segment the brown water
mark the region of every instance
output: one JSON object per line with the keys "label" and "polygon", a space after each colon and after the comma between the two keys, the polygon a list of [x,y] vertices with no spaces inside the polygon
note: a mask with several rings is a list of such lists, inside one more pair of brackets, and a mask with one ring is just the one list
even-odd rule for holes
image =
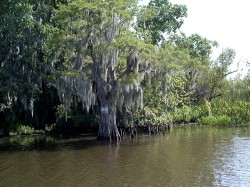
{"label": "brown water", "polygon": [[157,136],[141,136],[132,140],[127,140],[118,145],[112,145],[95,141],[93,137],[66,138],[56,139],[41,136],[31,137],[21,137],[0,139],[0,186],[102,186],[106,187],[133,186],[151,187],[158,186],[238,186],[250,186],[250,128],[222,128],[200,127],[184,127],[182,128],[175,128],[171,130],[170,134]]}

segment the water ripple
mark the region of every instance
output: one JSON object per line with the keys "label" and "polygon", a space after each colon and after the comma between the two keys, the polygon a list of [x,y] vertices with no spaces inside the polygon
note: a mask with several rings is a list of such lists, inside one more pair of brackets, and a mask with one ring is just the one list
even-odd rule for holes
{"label": "water ripple", "polygon": [[[190,127],[186,128],[174,128],[168,135],[162,136],[143,136],[130,140],[125,141],[120,145],[109,145],[96,142],[91,139],[68,139],[52,141],[48,144],[44,145],[38,141],[34,144],[26,138],[23,142],[21,149],[11,150],[16,146],[0,144],[5,150],[0,152],[0,186],[98,186],[102,187],[123,186],[134,186],[138,187],[143,186],[208,186],[250,186],[250,130],[233,129],[229,128],[222,129],[195,127]],[[38,145],[41,147],[29,149],[29,145],[33,146]],[[19,139],[11,142],[17,143]],[[22,149],[24,142],[26,147]]]}
{"label": "water ripple", "polygon": [[235,136],[232,140],[231,144],[224,145],[226,144],[224,143],[220,144],[220,148],[217,153],[217,158],[214,162],[214,167],[213,165],[215,175],[216,177],[215,184],[219,184],[223,186],[236,186],[234,187],[243,186],[249,186],[250,184],[250,138],[248,137],[241,137]]}

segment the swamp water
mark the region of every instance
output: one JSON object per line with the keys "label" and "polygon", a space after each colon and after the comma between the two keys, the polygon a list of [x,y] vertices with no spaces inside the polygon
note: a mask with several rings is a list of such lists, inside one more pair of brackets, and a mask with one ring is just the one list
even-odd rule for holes
{"label": "swamp water", "polygon": [[0,186],[98,186],[111,187],[134,186],[138,187],[171,186],[250,186],[250,128],[226,128],[204,127],[189,127],[172,128],[170,132],[164,135],[152,136],[138,136],[137,138],[125,140],[119,145],[106,143],[95,141],[95,137],[86,137],[62,138],[58,139],[42,136],[27,136],[4,138],[0,139]]}

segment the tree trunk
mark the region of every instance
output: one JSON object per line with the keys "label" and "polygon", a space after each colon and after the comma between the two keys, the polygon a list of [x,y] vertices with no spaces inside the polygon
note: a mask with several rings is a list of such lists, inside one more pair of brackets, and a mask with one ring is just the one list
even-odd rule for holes
{"label": "tree trunk", "polygon": [[115,98],[110,97],[110,98],[103,97],[100,101],[101,104],[100,113],[99,129],[98,134],[98,139],[107,139],[119,141],[121,140],[121,138],[116,122],[116,111]]}
{"label": "tree trunk", "polygon": [[[108,69],[108,74],[110,75],[113,73],[110,68],[103,66],[102,65],[102,60],[100,60],[97,56],[98,53],[95,52],[92,44],[90,44],[89,47],[90,48],[93,60],[93,65],[92,74],[95,80],[97,94],[97,98],[100,103],[99,102],[100,110],[100,117],[98,135],[97,139],[107,139],[119,141],[121,140],[121,138],[116,122],[116,118],[117,96],[117,91],[114,84],[110,87],[111,84],[104,78],[103,77],[102,72],[104,72]],[[115,80],[110,80],[111,82]]]}

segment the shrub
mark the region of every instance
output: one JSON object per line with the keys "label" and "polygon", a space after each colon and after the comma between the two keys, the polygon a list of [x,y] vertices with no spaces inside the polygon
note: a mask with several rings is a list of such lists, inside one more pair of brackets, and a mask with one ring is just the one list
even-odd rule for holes
{"label": "shrub", "polygon": [[173,121],[178,122],[190,123],[191,122],[197,122],[197,121],[200,117],[205,115],[206,111],[205,111],[206,109],[202,106],[184,106],[182,107],[177,109],[171,114],[173,117]]}
{"label": "shrub", "polygon": [[172,117],[169,113],[165,112],[162,112],[155,109],[154,108],[144,107],[144,109],[140,111],[135,113],[133,117],[133,121],[138,123],[136,124],[138,125],[163,125],[172,122]]}
{"label": "shrub", "polygon": [[46,124],[45,127],[45,132],[49,132],[48,133],[55,131],[56,127],[56,124]]}
{"label": "shrub", "polygon": [[208,125],[223,126],[227,126],[232,124],[231,118],[230,117],[226,115],[221,115],[223,116],[205,116],[201,117],[198,121],[199,124],[204,125]]}
{"label": "shrub", "polygon": [[36,132],[33,127],[30,127],[30,126],[15,124],[17,125],[11,125],[9,135],[25,135],[32,134]]}
{"label": "shrub", "polygon": [[227,115],[227,116],[231,117],[232,121],[233,124],[237,125],[242,124],[246,124],[250,122],[250,103],[241,101],[236,101],[238,102],[217,102],[213,103],[212,107],[212,111],[213,115],[219,115],[217,116],[223,115]]}

